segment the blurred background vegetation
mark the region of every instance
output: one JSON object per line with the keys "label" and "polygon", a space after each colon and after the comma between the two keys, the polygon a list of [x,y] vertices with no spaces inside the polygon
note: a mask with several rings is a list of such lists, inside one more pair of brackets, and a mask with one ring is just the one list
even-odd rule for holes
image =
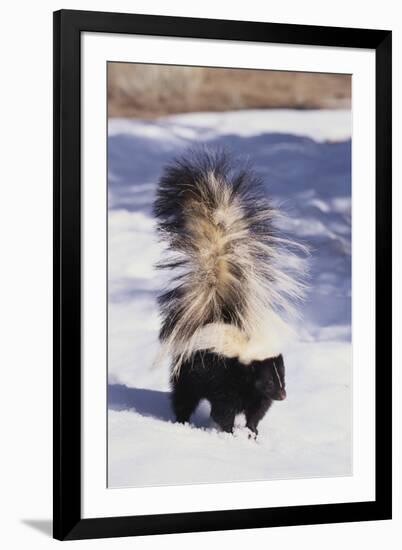
{"label": "blurred background vegetation", "polygon": [[175,113],[266,108],[327,109],[351,108],[351,75],[290,72],[244,69],[231,69],[124,63],[108,62],[108,117],[121,117],[152,118]]}

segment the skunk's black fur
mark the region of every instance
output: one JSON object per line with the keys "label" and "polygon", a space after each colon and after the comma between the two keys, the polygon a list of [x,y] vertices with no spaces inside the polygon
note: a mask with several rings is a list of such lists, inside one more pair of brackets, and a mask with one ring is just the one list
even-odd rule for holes
{"label": "skunk's black fur", "polygon": [[171,377],[172,391],[172,404],[177,420],[183,423],[188,421],[201,399],[207,399],[211,405],[211,417],[225,432],[232,432],[236,414],[244,412],[246,417],[246,425],[256,436],[258,432],[257,426],[270,407],[273,400],[282,400],[286,397],[285,384],[285,369],[282,355],[262,361],[254,361],[248,365],[244,365],[236,358],[228,359],[211,352],[196,352],[193,356],[191,361],[185,361],[182,365],[179,374]]}

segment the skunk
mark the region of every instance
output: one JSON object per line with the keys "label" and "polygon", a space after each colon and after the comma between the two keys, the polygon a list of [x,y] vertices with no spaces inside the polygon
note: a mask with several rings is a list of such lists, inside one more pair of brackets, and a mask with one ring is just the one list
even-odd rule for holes
{"label": "skunk", "polygon": [[[208,368],[239,368],[279,356],[283,352],[284,339],[291,333],[291,320],[297,313],[297,306],[305,291],[304,277],[305,263],[298,252],[305,247],[286,238],[279,232],[276,222],[280,215],[264,192],[262,182],[249,166],[237,167],[235,160],[224,152],[210,152],[203,150],[192,152],[174,161],[166,167],[159,182],[154,207],[158,234],[166,249],[165,255],[157,266],[169,271],[169,285],[158,298],[162,323],[160,333],[161,349],[159,360],[168,355],[172,362],[172,378],[180,379],[182,368],[187,372],[192,365],[202,357]],[[175,406],[180,408],[175,396]]]}
{"label": "skunk", "polygon": [[285,379],[285,371],[282,355],[261,361],[254,361],[248,365],[243,364],[236,358],[225,358],[214,353],[206,352],[196,352],[192,362],[187,362],[182,365],[179,376],[172,376],[171,382],[173,390],[172,399],[173,408],[178,422],[184,423],[188,421],[201,399],[207,399],[211,405],[211,416],[224,432],[232,432],[236,415],[243,412],[246,417],[246,427],[257,436],[258,432],[257,426],[268,410],[274,400],[282,400],[286,398]]}

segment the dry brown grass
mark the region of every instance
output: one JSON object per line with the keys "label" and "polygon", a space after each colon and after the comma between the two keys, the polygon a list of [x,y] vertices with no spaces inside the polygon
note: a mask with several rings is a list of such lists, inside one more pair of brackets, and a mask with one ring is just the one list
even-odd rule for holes
{"label": "dry brown grass", "polygon": [[230,69],[115,63],[108,63],[108,104],[110,117],[123,117],[152,118],[168,114],[198,111],[219,111],[258,108],[297,108],[301,109],[330,108],[349,108],[351,103],[351,77],[347,75],[269,71],[242,69]]}

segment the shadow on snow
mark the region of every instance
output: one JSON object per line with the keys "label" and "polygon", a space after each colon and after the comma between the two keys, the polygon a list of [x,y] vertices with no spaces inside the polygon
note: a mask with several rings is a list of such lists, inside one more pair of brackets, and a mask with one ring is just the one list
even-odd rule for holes
{"label": "shadow on snow", "polygon": [[[108,409],[116,411],[134,411],[144,417],[149,417],[168,422],[175,422],[175,417],[171,405],[170,392],[137,388],[130,388],[124,385],[118,384],[110,384],[108,387]],[[201,403],[191,418],[191,424],[197,427],[209,427],[211,424],[208,407],[205,403]]]}

